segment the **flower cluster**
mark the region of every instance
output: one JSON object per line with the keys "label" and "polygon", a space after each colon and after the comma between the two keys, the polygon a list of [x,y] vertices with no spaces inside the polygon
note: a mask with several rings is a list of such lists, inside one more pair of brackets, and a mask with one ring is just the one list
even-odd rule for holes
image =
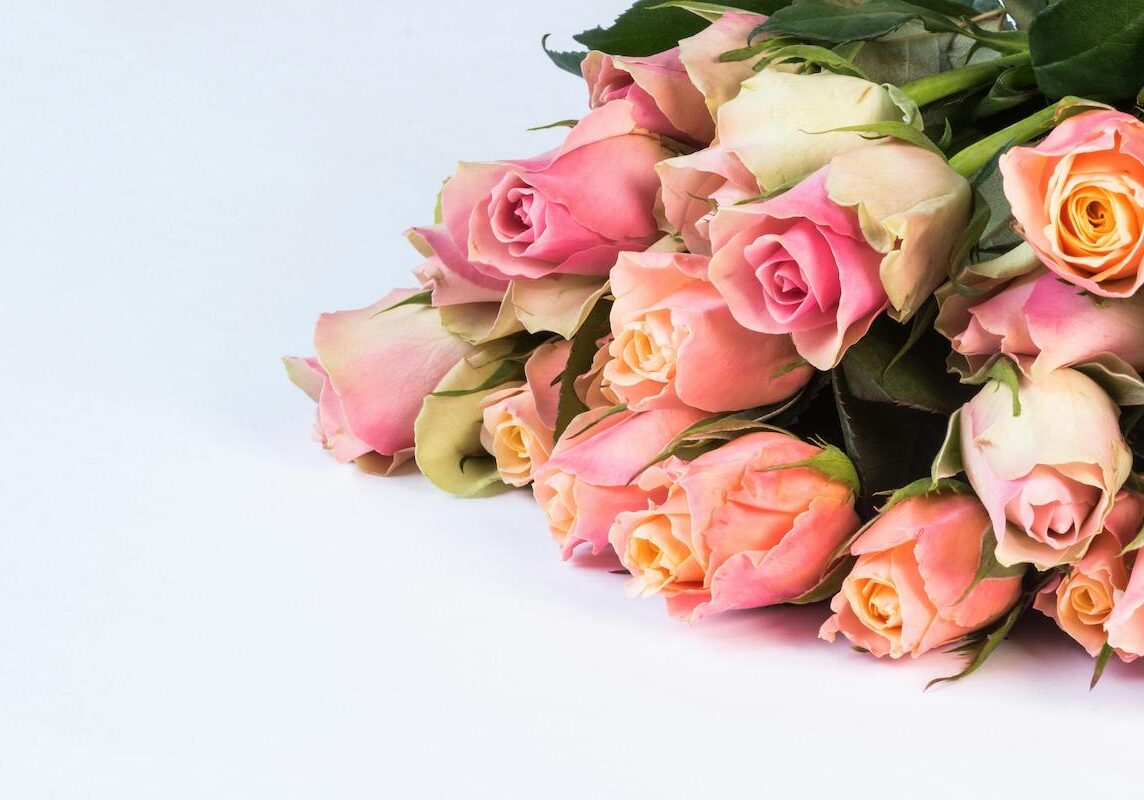
{"label": "flower cluster", "polygon": [[1078,99],[1036,82],[1039,55],[1006,13],[906,11],[901,25],[923,22],[946,58],[959,47],[968,64],[931,63],[874,30],[866,44],[831,39],[839,10],[810,0],[765,16],[702,3],[704,19],[660,53],[551,53],[564,67],[578,60],[587,107],[556,148],[535,157],[460,165],[441,190],[437,222],[407,232],[424,261],[413,271],[421,286],[393,292],[368,308],[322,315],[315,334],[315,358],[287,358],[289,376],[317,402],[316,437],[337,460],[386,474],[411,461],[439,488],[468,498],[529,485],[562,555],[612,553],[627,574],[628,595],[662,597],[671,616],[690,621],[732,610],[829,601],[820,637],[893,659],[955,645],[985,656],[1028,608],[1043,612],[1098,660],[1144,656],[1144,485],[1133,471],[1144,379],[1144,124],[1116,105]]}

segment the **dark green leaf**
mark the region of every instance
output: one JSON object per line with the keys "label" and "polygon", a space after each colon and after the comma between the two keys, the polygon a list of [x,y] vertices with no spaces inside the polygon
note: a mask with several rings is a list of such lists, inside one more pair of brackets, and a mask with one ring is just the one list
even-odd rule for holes
{"label": "dark green leaf", "polygon": [[1004,7],[1013,18],[1020,30],[1028,30],[1035,17],[1048,6],[1050,0],[1004,0]]}
{"label": "dark green leaf", "polygon": [[575,379],[588,372],[597,351],[599,340],[605,336],[609,329],[609,316],[612,303],[605,298],[597,301],[573,337],[568,360],[561,379],[556,426],[554,436],[559,438],[573,418],[587,409],[575,392]]}
{"label": "dark green leaf", "polygon": [[973,116],[979,119],[1006,111],[1021,105],[1040,95],[1040,91],[1037,85],[1033,68],[1029,64],[1005,70],[997,79],[987,94],[974,109]]}
{"label": "dark green leaf", "polygon": [[1038,84],[1047,97],[1054,99],[1073,94],[1107,101],[1134,98],[1144,84],[1144,4],[1137,0],[1059,0],[1037,15],[1030,28],[1029,45]]}
{"label": "dark green leaf", "polygon": [[894,31],[913,20],[920,20],[930,32],[958,32],[960,28],[951,16],[900,0],[868,0],[857,6],[841,5],[823,0],[804,0],[775,13],[752,34],[777,33],[816,43],[839,44],[853,41],[877,39]]}
{"label": "dark green leaf", "polygon": [[542,47],[549,58],[555,65],[566,71],[579,77],[582,75],[581,68],[581,63],[588,53],[577,51],[555,51],[548,48],[546,42],[551,34],[545,34],[541,40]]}

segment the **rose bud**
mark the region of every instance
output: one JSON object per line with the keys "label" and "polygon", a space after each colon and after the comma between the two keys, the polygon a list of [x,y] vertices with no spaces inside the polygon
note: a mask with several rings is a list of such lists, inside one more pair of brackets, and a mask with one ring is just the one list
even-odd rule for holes
{"label": "rose bud", "polygon": [[1138,371],[1144,369],[1144,294],[1121,300],[1098,300],[1077,287],[1063,282],[1053,273],[1043,269],[1038,269],[981,296],[965,296],[952,291],[941,298],[941,310],[935,327],[951,340],[954,351],[966,357],[967,374],[978,374],[998,354],[1007,356],[1033,376],[1061,367],[1077,365],[1106,354],[1114,355]]}
{"label": "rose bud", "polygon": [[682,408],[637,413],[597,408],[583,413],[574,418],[556,444],[550,459],[534,475],[533,492],[538,503],[548,519],[550,532],[562,549],[563,556],[568,559],[579,545],[587,543],[594,554],[601,552],[608,546],[607,532],[619,512],[646,507],[650,494],[633,481],[679,433],[705,417],[703,412]]}
{"label": "rose bud", "polygon": [[1073,369],[1059,369],[1034,378],[1021,377],[1016,393],[998,381],[991,381],[959,411],[960,457],[972,486],[989,513],[998,539],[997,558],[1001,564],[1032,563],[1040,570],[1077,561],[1084,556],[1092,540],[1102,529],[1117,493],[1128,478],[1133,460],[1118,425],[1119,409],[1094,381]]}
{"label": "rose bud", "polygon": [[[634,121],[632,101],[616,100],[588,114],[570,132],[560,148],[532,159],[478,163],[463,162],[441,191],[441,207],[450,246],[466,257],[476,271],[495,279],[537,278],[555,274],[606,275],[620,251],[645,249],[660,237],[654,212],[658,185],[655,164],[672,153]],[[444,264],[448,259],[448,246],[435,246],[434,238],[425,239]]]}
{"label": "rose bud", "polygon": [[775,403],[790,397],[807,383],[814,371],[802,363],[788,336],[759,333],[744,328],[734,320],[723,298],[707,278],[708,258],[699,255],[648,252],[621,254],[610,280],[615,299],[610,313],[613,338],[609,350],[611,357],[603,374],[615,393],[634,411],[684,405],[710,412],[734,411]]}
{"label": "rose bud", "polygon": [[942,281],[954,239],[967,222],[971,203],[969,184],[938,155],[920,147],[888,142],[836,156],[833,161],[785,193],[764,202],[719,209],[710,227],[714,255],[710,263],[710,278],[727,302],[734,317],[744,326],[763,333],[791,334],[798,353],[817,369],[827,370],[837,365],[848,348],[866,333],[876,317],[888,307],[896,319],[907,319]]}
{"label": "rose bud", "polygon": [[784,433],[758,432],[736,439],[687,463],[673,457],[643,474],[638,485],[652,497],[652,503],[619,515],[608,536],[620,560],[632,575],[625,588],[633,596],[663,595],[672,617],[694,621],[712,613],[791,602],[819,586],[831,566],[838,548],[860,526],[854,507],[857,479],[852,466],[838,450],[825,450]]}
{"label": "rose bud", "polygon": [[[1058,580],[1042,589],[1034,599],[1034,607],[1057,622],[1063,631],[1083,646],[1091,656],[1096,657],[1110,639],[1106,627],[1111,617],[1117,597],[1123,594],[1129,580],[1128,569],[1122,551],[1139,532],[1144,519],[1144,497],[1123,491],[1117,498],[1105,524],[1105,530],[1094,538],[1086,555]],[[1133,657],[1127,653],[1120,653],[1126,661]]]}
{"label": "rose bud", "polygon": [[1021,575],[989,576],[975,583],[991,523],[985,508],[971,495],[948,492],[907,498],[880,514],[851,546],[851,554],[858,557],[840,592],[831,600],[832,615],[822,627],[819,636],[831,642],[840,632],[855,645],[877,656],[899,658],[907,654],[915,657],[958,640],[998,619],[1015,604],[1021,592]]}
{"label": "rose bud", "polygon": [[445,307],[477,303],[500,303],[509,287],[509,282],[502,278],[489,276],[478,270],[452,240],[443,224],[431,226],[411,228],[406,233],[406,238],[426,260],[413,270],[422,288],[432,292],[432,304],[436,307]]}
{"label": "rose bud", "polygon": [[495,457],[497,468],[503,481],[514,486],[524,486],[531,482],[533,474],[548,460],[553,448],[559,398],[559,377],[566,365],[571,344],[566,340],[542,345],[530,356],[525,365],[525,384],[506,388],[488,395],[482,402],[483,418],[480,436],[482,446]]}
{"label": "rose bud", "polygon": [[1135,293],[1144,281],[1141,263],[1144,258],[1144,124],[1130,115],[1112,110],[1095,110],[1066,119],[1036,147],[1013,147],[999,160],[1005,191],[1022,234],[1050,269],[1065,280],[1103,297],[1126,297]]}
{"label": "rose bud", "polygon": [[704,97],[691,81],[680,59],[680,48],[676,48],[647,57],[626,57],[609,55],[593,49],[581,63],[581,70],[589,90],[590,108],[596,109],[616,100],[625,100],[631,102],[634,121],[640,127],[689,145],[706,146],[712,140],[715,130],[714,121],[705,103]]}
{"label": "rose bud", "polygon": [[732,205],[759,196],[759,186],[755,177],[732,152],[716,146],[690,154],[667,159],[656,166],[662,185],[660,209],[663,230],[679,234],[689,252],[704,255],[711,255],[709,225],[716,208]]}
{"label": "rose bud", "polygon": [[436,308],[421,304],[397,305],[415,293],[411,290],[395,290],[373,305],[362,309],[324,314],[318,320],[314,339],[316,358],[285,358],[288,376],[318,404],[315,437],[341,463],[353,461],[366,470],[386,473],[413,455],[414,422],[426,397],[445,373],[473,351],[471,347],[442,328]]}

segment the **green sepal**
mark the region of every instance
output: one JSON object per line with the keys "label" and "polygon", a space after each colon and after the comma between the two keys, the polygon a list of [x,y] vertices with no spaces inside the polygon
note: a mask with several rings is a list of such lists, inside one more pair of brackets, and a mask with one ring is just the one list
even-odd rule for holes
{"label": "green sepal", "polygon": [[904,122],[896,121],[884,121],[859,125],[845,126],[823,131],[813,131],[812,134],[822,134],[848,132],[857,133],[867,140],[874,140],[886,138],[894,138],[927,150],[939,156],[944,160],[946,157],[943,151],[928,137],[923,132]]}
{"label": "green sepal", "polygon": [[373,317],[401,307],[411,305],[430,305],[432,297],[432,290],[424,290],[409,296],[387,307],[376,312]]}
{"label": "green sepal", "polygon": [[943,478],[935,480],[931,477],[919,479],[896,490],[890,494],[885,504],[879,509],[879,513],[885,513],[906,500],[945,493],[962,494],[972,494],[972,488],[964,482],[950,478]]}
{"label": "green sepal", "polygon": [[1015,418],[1021,415],[1021,406],[1019,394],[1020,382],[1020,374],[1015,364],[1007,356],[996,360],[984,374],[984,378],[988,381],[993,381],[999,383],[1010,391],[1012,396],[1012,413]]}
{"label": "green sepal", "polygon": [[563,119],[547,124],[528,128],[527,132],[534,132],[552,129],[562,127],[571,128],[578,124],[579,120],[575,119]]}
{"label": "green sepal", "polygon": [[1089,684],[1090,691],[1096,687],[1102,677],[1110,658],[1114,651],[1113,647],[1106,642],[1101,649],[1095,660],[1093,674]]}
{"label": "green sepal", "polygon": [[771,466],[761,470],[765,472],[797,468],[811,468],[825,475],[830,479],[848,486],[856,497],[861,489],[857,471],[853,463],[843,450],[833,445],[822,443],[820,452],[809,458],[801,461]]}

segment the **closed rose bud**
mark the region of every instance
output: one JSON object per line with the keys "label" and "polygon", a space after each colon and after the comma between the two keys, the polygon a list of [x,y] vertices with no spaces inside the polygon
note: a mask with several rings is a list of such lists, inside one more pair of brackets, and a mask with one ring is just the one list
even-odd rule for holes
{"label": "closed rose bud", "polygon": [[623,565],[633,574],[626,587],[632,596],[663,595],[671,616],[692,621],[720,611],[758,607],[791,601],[816,588],[822,582],[840,545],[859,527],[854,507],[855,476],[849,462],[838,451],[828,451],[784,433],[762,432],[746,435],[686,463],[674,457],[646,472],[638,484],[654,499],[651,504],[619,515],[608,536]]}
{"label": "closed rose bud", "polygon": [[961,461],[974,489],[989,513],[998,539],[997,557],[1001,564],[1031,563],[1042,569],[1075,562],[1084,556],[1093,538],[1102,530],[1113,501],[1131,471],[1132,458],[1118,425],[1119,409],[1094,381],[1073,369],[1059,369],[1034,378],[1020,377],[1016,404],[1011,389],[993,380],[959,411]]}
{"label": "closed rose bud", "polygon": [[288,376],[318,404],[316,438],[341,462],[355,461],[369,471],[385,472],[411,456],[414,443],[414,422],[425,399],[443,375],[474,349],[442,328],[436,308],[418,303],[394,306],[414,294],[414,290],[396,290],[374,304],[362,309],[323,314],[317,324],[314,339],[316,358],[286,358]]}
{"label": "closed rose bud", "polygon": [[463,162],[441,191],[441,206],[447,243],[438,245],[432,237],[424,239],[443,263],[448,263],[450,247],[465,257],[474,270],[494,280],[532,279],[555,274],[606,276],[620,251],[645,249],[660,237],[654,208],[659,184],[654,165],[672,153],[634,120],[631,100],[616,100],[588,114],[571,130],[560,148],[531,159],[479,163]]}
{"label": "closed rose bud", "polygon": [[542,345],[531,355],[525,365],[525,383],[520,386],[506,388],[489,395],[482,402],[483,414],[480,438],[483,447],[494,456],[497,468],[504,482],[514,486],[523,486],[531,482],[533,474],[546,463],[553,447],[559,395],[558,375],[565,369],[571,342],[562,341]]}
{"label": "closed rose bud", "polygon": [[763,202],[719,209],[710,225],[713,251],[709,277],[727,301],[733,315],[744,326],[763,333],[791,334],[798,353],[816,368],[826,370],[836,366],[848,348],[864,335],[877,316],[887,308],[896,319],[907,319],[942,281],[953,241],[967,221],[971,203],[969,184],[939,156],[923,148],[888,142],[844,153],[785,193]]}
{"label": "closed rose bud", "polygon": [[608,545],[607,532],[620,512],[647,506],[650,494],[633,480],[680,433],[706,416],[703,412],[682,408],[637,413],[599,408],[584,413],[573,419],[557,443],[548,462],[534,474],[533,493],[548,520],[550,532],[567,559],[581,544],[587,544],[593,553],[602,552]]}
{"label": "closed rose bud", "polygon": [[1016,603],[1021,591],[1021,576],[987,577],[974,584],[991,523],[983,506],[971,495],[947,492],[905,499],[877,517],[852,545],[851,552],[857,559],[841,590],[831,602],[832,617],[823,625],[819,635],[830,642],[840,633],[855,645],[877,656],[916,656],[956,641],[998,619]]}
{"label": "closed rose bud", "polygon": [[1085,556],[1057,581],[1041,590],[1034,600],[1034,607],[1051,618],[1071,637],[1083,646],[1090,655],[1097,656],[1110,639],[1106,627],[1112,615],[1117,597],[1123,594],[1129,579],[1128,568],[1122,550],[1137,535],[1144,520],[1144,498],[1123,491],[1117,498],[1112,511],[1107,518],[1104,531],[1095,537]]}
{"label": "closed rose bud", "polygon": [[1125,112],[1102,110],[1083,113],[1065,120],[1037,147],[1013,147],[999,160],[1006,194],[1023,235],[1049,268],[1065,280],[1100,296],[1125,297],[1135,294],[1144,281],[1144,124]]}
{"label": "closed rose bud", "polygon": [[609,347],[610,359],[603,371],[614,392],[634,411],[684,405],[710,412],[734,411],[775,403],[790,397],[807,383],[814,371],[799,359],[789,336],[766,334],[748,330],[734,320],[723,298],[707,278],[708,259],[697,254],[649,253],[622,253],[610,279],[616,299],[611,311],[612,341]]}
{"label": "closed rose bud", "polygon": [[708,110],[703,96],[691,81],[680,59],[680,48],[676,48],[647,57],[627,57],[610,55],[594,50],[589,52],[581,64],[581,70],[589,90],[590,108],[595,109],[619,99],[632,103],[632,114],[637,125],[650,131],[691,145],[706,146],[714,136],[714,121]]}
{"label": "closed rose bud", "polygon": [[1114,355],[1135,369],[1144,369],[1144,294],[1121,300],[1106,300],[1092,297],[1077,287],[1063,282],[1051,272],[1040,268],[982,296],[968,297],[952,291],[944,296],[936,327],[951,339],[953,349],[966,358],[969,374],[978,372],[997,354],[1008,356],[1033,375],[1062,367],[1076,365],[1105,354]]}

